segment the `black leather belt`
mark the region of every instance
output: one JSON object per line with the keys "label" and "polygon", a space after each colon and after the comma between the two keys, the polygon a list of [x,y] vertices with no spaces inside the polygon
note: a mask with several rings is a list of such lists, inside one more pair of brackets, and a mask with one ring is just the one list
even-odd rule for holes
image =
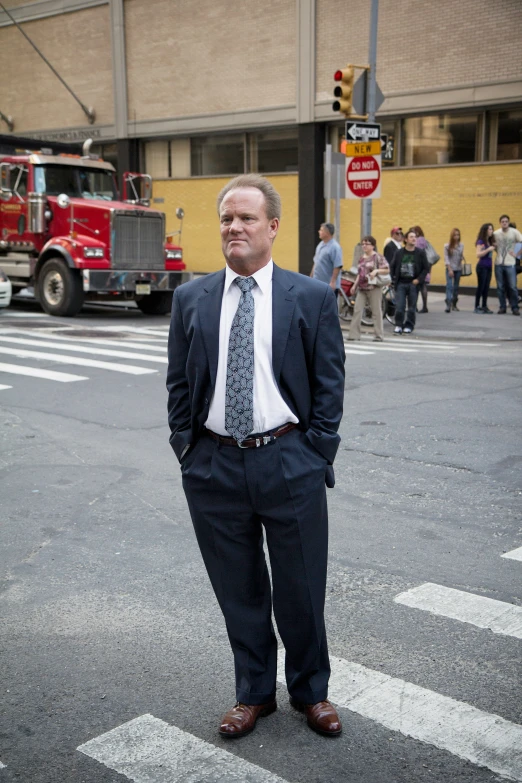
{"label": "black leather belt", "polygon": [[287,423],[274,430],[263,433],[257,435],[251,436],[240,442],[234,438],[229,436],[222,436],[206,428],[204,432],[223,445],[230,446],[235,446],[241,448],[256,448],[267,444],[296,428],[298,424],[292,423]]}

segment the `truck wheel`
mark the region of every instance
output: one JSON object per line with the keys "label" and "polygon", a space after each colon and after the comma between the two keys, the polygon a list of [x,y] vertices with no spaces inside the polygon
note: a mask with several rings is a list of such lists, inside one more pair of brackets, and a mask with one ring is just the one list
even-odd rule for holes
{"label": "truck wheel", "polygon": [[167,292],[155,292],[136,300],[139,308],[144,314],[151,315],[163,315],[171,313],[173,291],[169,291]]}
{"label": "truck wheel", "polygon": [[45,262],[38,276],[37,291],[39,301],[44,311],[51,315],[71,317],[79,313],[84,301],[84,295],[81,278],[75,270],[71,270],[62,258],[52,258]]}

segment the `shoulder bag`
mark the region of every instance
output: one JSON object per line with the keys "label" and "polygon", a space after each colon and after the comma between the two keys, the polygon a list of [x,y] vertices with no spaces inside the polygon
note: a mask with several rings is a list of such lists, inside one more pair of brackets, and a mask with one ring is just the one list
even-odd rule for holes
{"label": "shoulder bag", "polygon": [[440,260],[440,256],[433,247],[430,242],[427,242],[425,250],[428,262],[430,266],[434,265]]}
{"label": "shoulder bag", "polygon": [[[377,287],[381,287],[386,286],[391,284],[391,277],[389,273],[382,270],[378,275],[372,278],[370,277],[367,278],[368,285]],[[377,264],[376,268],[378,269],[379,255],[377,259]]]}

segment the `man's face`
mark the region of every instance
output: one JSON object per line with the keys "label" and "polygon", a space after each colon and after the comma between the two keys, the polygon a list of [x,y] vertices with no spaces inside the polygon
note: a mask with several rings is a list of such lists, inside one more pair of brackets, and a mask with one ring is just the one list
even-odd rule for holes
{"label": "man's face", "polygon": [[415,247],[416,239],[417,238],[415,232],[409,232],[406,237],[406,246],[408,249],[412,249]]}
{"label": "man's face", "polygon": [[279,226],[279,221],[276,217],[269,221],[266,214],[265,199],[264,194],[257,188],[249,187],[235,189],[227,193],[220,206],[220,229],[223,253],[229,266],[239,274],[251,274],[266,265],[270,259],[272,244]]}
{"label": "man's face", "polygon": [[509,227],[509,218],[505,217],[503,217],[500,222],[501,227],[504,231],[505,230]]}
{"label": "man's face", "polygon": [[330,238],[331,240],[331,236],[327,229],[323,226],[322,225],[319,229],[319,237],[322,241],[327,242]]}
{"label": "man's face", "polygon": [[397,241],[399,242],[402,241],[403,235],[402,231],[394,231],[396,232],[392,232],[392,238]]}

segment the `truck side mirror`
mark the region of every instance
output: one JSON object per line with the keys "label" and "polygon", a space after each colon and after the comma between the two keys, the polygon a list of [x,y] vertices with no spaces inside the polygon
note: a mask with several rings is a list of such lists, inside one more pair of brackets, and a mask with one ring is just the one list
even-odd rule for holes
{"label": "truck side mirror", "polygon": [[5,201],[9,200],[12,196],[12,191],[10,181],[11,168],[11,164],[7,163],[0,163],[0,198]]}

